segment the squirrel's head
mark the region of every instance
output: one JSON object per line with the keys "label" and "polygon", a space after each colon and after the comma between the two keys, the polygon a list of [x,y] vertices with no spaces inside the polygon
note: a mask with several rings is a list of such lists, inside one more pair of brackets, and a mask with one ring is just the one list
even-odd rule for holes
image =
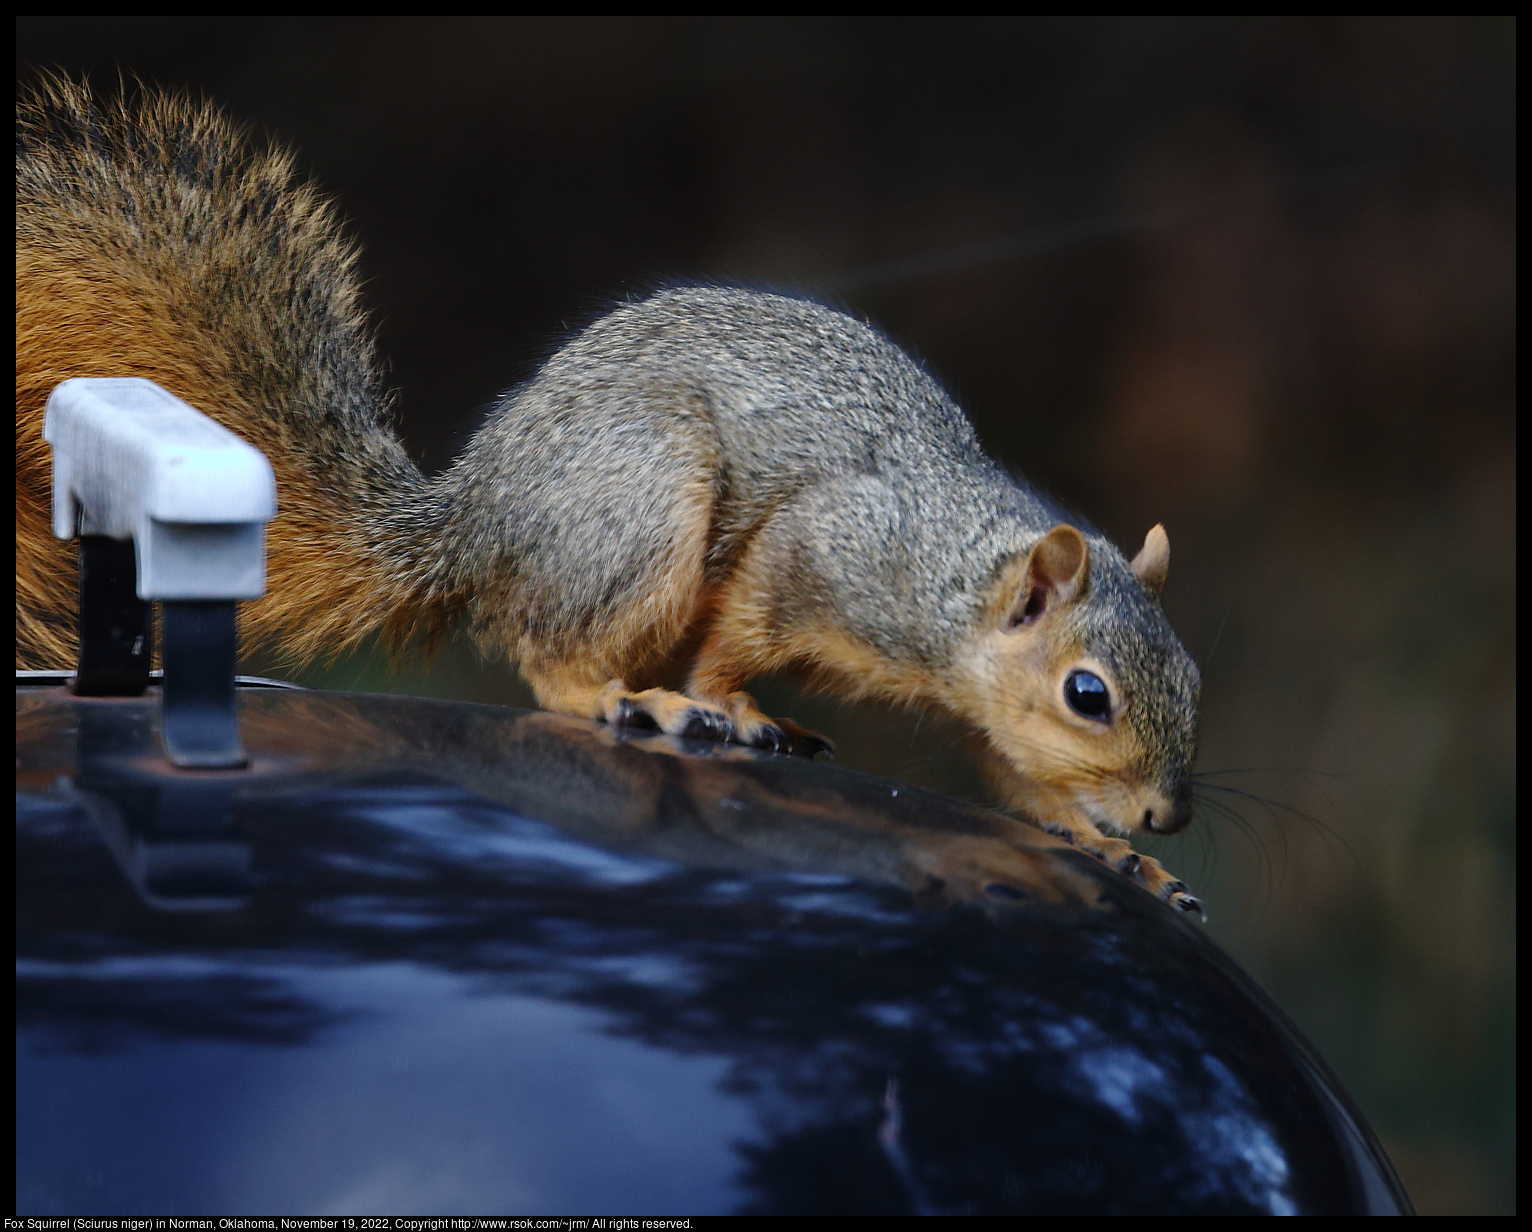
{"label": "squirrel's head", "polygon": [[1075,526],[1060,524],[1002,564],[987,598],[967,668],[980,708],[972,717],[1015,773],[1008,776],[1011,798],[1044,822],[1060,813],[1084,814],[1103,831],[1171,833],[1188,825],[1191,815],[1190,767],[1195,751],[1200,673],[1173,632],[1157,600],[1168,570],[1169,544],[1164,528],[1155,525],[1132,564],[1101,538],[1091,544]]}

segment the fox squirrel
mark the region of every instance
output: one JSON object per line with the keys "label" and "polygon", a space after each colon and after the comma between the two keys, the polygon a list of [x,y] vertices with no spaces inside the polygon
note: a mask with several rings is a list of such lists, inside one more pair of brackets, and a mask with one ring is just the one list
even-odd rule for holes
{"label": "fox squirrel", "polygon": [[1156,525],[1131,563],[1101,535],[1082,529],[983,453],[965,414],[922,368],[873,327],[813,301],[723,287],[681,286],[617,308],[584,330],[497,405],[458,461],[434,481],[414,466],[390,427],[390,405],[360,295],[356,249],[334,211],[280,149],[259,150],[214,107],[155,92],[100,98],[86,85],[50,76],[22,93],[17,120],[17,662],[53,666],[73,660],[75,595],[72,550],[51,536],[43,405],[53,385],[72,376],[147,376],[265,451],[277,475],[282,515],[270,526],[268,597],[243,606],[242,633],[298,660],[343,649],[374,633],[388,646],[427,645],[464,620],[485,652],[510,657],[548,710],[682,735],[813,754],[828,742],[787,720],[767,718],[742,688],[756,674],[786,670],[853,696],[944,708],[979,733],[987,773],[1010,806],[1184,910],[1201,910],[1184,885],[1115,834],[1177,831],[1189,822],[1200,674],[1157,603],[1168,567],[1168,536]]}

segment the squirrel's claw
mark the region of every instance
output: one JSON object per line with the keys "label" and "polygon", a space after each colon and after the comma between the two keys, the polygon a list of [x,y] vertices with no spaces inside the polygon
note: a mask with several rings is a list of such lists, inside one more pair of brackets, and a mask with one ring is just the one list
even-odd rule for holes
{"label": "squirrel's claw", "polygon": [[833,757],[834,746],[828,739],[788,719],[772,719],[761,712],[748,693],[736,692],[727,696],[724,704],[733,721],[733,740],[747,746],[777,753],[797,754],[811,758],[822,751]]}
{"label": "squirrel's claw", "polygon": [[789,720],[777,720],[769,723],[759,723],[743,742],[750,747],[781,754],[794,754],[811,758],[823,751],[833,758],[834,746],[828,739],[793,723]]}
{"label": "squirrel's claw", "polygon": [[822,752],[832,759],[835,755],[835,747],[832,741],[821,735],[786,719],[777,719],[776,724],[786,734],[790,741],[789,752],[811,758]]}
{"label": "squirrel's claw", "polygon": [[1203,923],[1207,922],[1207,913],[1201,901],[1190,894],[1184,882],[1174,881],[1164,888],[1164,898],[1168,904],[1184,912],[1198,912]]}
{"label": "squirrel's claw", "polygon": [[1170,900],[1171,904],[1184,912],[1190,912],[1194,911],[1198,913],[1203,923],[1207,923],[1208,917],[1205,909],[1200,900],[1188,894],[1174,894]]}
{"label": "squirrel's claw", "polygon": [[630,698],[622,697],[615,702],[608,720],[613,726],[654,729],[659,725],[649,713]]}
{"label": "squirrel's claw", "polygon": [[788,734],[775,724],[769,723],[761,723],[746,741],[749,747],[775,753],[788,753],[792,751],[792,742]]}
{"label": "squirrel's claw", "polygon": [[721,743],[729,741],[733,733],[732,726],[727,716],[717,711],[701,707],[692,707],[683,716],[680,729],[676,734],[684,738],[716,742]]}

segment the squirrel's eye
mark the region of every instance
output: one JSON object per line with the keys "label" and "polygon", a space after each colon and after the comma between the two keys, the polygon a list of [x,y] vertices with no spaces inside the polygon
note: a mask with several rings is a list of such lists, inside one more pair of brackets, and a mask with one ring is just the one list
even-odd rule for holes
{"label": "squirrel's eye", "polygon": [[1110,717],[1110,697],[1105,683],[1095,674],[1082,670],[1077,670],[1069,674],[1064,686],[1065,699],[1072,710],[1085,717],[1104,722]]}

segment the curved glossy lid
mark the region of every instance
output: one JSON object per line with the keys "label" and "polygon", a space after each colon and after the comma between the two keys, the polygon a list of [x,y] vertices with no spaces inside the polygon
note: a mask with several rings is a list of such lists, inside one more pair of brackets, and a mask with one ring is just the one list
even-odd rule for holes
{"label": "curved glossy lid", "polygon": [[447,702],[298,691],[241,691],[245,771],[175,771],[160,754],[156,699],[79,699],[43,685],[18,689],[18,1124],[18,1208],[33,1213],[706,1213],[1401,1212],[1409,1205],[1382,1152],[1336,1080],[1272,1002],[1197,927],[1116,874],[1012,819],[832,765],[621,733],[566,717]]}

